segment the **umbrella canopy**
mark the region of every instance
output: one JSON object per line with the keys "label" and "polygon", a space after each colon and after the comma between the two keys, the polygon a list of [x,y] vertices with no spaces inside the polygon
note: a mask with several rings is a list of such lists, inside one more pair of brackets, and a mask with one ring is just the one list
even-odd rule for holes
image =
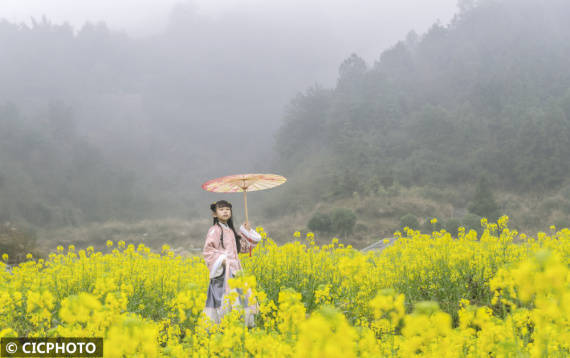
{"label": "umbrella canopy", "polygon": [[238,174],[218,178],[210,180],[201,185],[205,191],[230,193],[233,192],[244,192],[244,202],[246,223],[248,222],[247,199],[246,192],[268,189],[282,184],[287,180],[283,176],[272,174]]}
{"label": "umbrella canopy", "polygon": [[210,180],[202,184],[202,188],[207,191],[214,192],[226,192],[224,193],[236,192],[255,191],[260,190],[269,189],[282,184],[287,180],[282,176],[274,174],[239,174],[235,175],[226,176]]}
{"label": "umbrella canopy", "polygon": [[[233,192],[244,192],[245,220],[248,224],[247,196],[247,192],[268,189],[275,187],[284,183],[287,179],[282,176],[274,174],[238,174],[218,178],[210,180],[202,184],[202,188],[207,191],[214,192],[232,193]],[[250,257],[251,255],[251,248],[250,250]]]}

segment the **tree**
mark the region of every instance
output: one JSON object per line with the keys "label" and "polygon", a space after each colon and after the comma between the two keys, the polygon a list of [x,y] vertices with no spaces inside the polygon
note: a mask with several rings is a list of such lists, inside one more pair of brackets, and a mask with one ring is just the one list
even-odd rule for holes
{"label": "tree", "polygon": [[332,229],[332,221],[330,215],[324,213],[318,212],[312,216],[308,223],[308,227],[311,231],[330,232]]}
{"label": "tree", "polygon": [[26,255],[30,253],[37,255],[36,248],[36,238],[35,234],[16,226],[8,221],[4,223],[0,223],[0,256],[7,254],[9,258],[9,263],[16,264],[24,260]]}
{"label": "tree", "polygon": [[350,57],[343,61],[339,68],[339,78],[340,80],[358,77],[365,74],[367,70],[367,65],[365,61],[360,57],[353,52]]}
{"label": "tree", "polygon": [[481,217],[475,214],[471,213],[467,213],[462,219],[461,221],[461,225],[465,228],[466,232],[473,230],[480,234],[482,232],[481,221]]}
{"label": "tree", "polygon": [[457,5],[461,14],[463,14],[474,9],[475,8],[477,4],[476,0],[458,0],[458,4]]}
{"label": "tree", "polygon": [[417,230],[419,227],[419,223],[417,217],[412,214],[408,213],[400,218],[400,226],[403,230],[404,227],[408,227],[412,229]]}
{"label": "tree", "polygon": [[485,177],[481,177],[478,184],[474,197],[471,203],[468,208],[471,213],[487,218],[493,221],[497,220],[499,213],[499,208],[494,198],[488,181]]}
{"label": "tree", "polygon": [[455,218],[451,218],[445,222],[444,226],[447,232],[448,232],[455,236],[456,235],[458,234],[458,230],[461,225],[461,221],[459,219]]}
{"label": "tree", "polygon": [[331,214],[332,228],[335,233],[340,234],[345,236],[352,233],[357,219],[355,213],[351,209],[343,208],[336,208]]}

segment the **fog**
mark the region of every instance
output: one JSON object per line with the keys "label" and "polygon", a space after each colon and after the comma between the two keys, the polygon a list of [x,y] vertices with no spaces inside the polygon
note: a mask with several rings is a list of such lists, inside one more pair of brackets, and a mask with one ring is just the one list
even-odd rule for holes
{"label": "fog", "polygon": [[[536,0],[472,1],[404,1],[396,3],[373,1],[70,1],[2,0],[0,9],[0,219],[36,229],[52,230],[115,221],[208,219],[205,209],[214,199],[228,199],[241,208],[241,196],[206,193],[199,186],[208,179],[236,173],[271,172],[285,175],[291,180],[275,190],[250,195],[252,218],[277,220],[297,217],[295,225],[305,225],[319,206],[347,205],[366,214],[358,198],[368,198],[386,206],[386,223],[360,215],[361,237],[372,238],[374,230],[393,232],[400,217],[410,209],[407,200],[425,203],[426,197],[410,199],[416,189],[448,201],[429,204],[448,213],[466,213],[478,176],[486,176],[505,191],[564,190],[570,146],[563,128],[570,94],[566,94],[567,32],[567,5],[562,1],[543,4]],[[564,219],[564,210],[553,207],[540,213],[555,220]],[[401,185],[411,192],[402,196],[401,207],[381,195],[399,195]],[[519,209],[520,222],[540,222],[525,218],[524,204]],[[292,223],[274,224],[287,232]],[[435,196],[430,186],[446,191]]]}
{"label": "fog", "polygon": [[[421,33],[438,20],[446,24],[456,11],[456,0],[435,0],[428,3],[416,0],[393,2],[367,0],[345,1],[326,1],[320,0],[302,1],[220,0],[199,0],[191,1],[161,0],[122,0],[118,1],[106,0],[1,0],[0,17],[13,22],[22,22],[29,23],[31,17],[38,19],[44,16],[56,23],[67,22],[77,29],[87,22],[105,22],[111,29],[125,31],[131,36],[142,37],[162,32],[167,27],[169,18],[176,4],[183,3],[191,6],[198,16],[216,21],[217,26],[223,28],[232,23],[238,23],[252,20],[285,32],[293,28],[309,30],[314,33],[303,42],[317,45],[317,40],[332,43],[335,57],[329,61],[335,65],[351,52],[356,52],[368,60],[375,60],[384,49],[403,37],[411,30]],[[327,77],[315,78],[320,81],[331,81],[329,72]]]}
{"label": "fog", "polygon": [[172,1],[55,1],[3,0],[0,12],[5,27],[4,48],[12,48],[0,55],[4,80],[0,86],[3,102],[13,103],[27,117],[41,117],[55,103],[66,108],[77,134],[99,150],[104,158],[129,171],[138,186],[164,205],[151,205],[162,214],[186,213],[200,195],[197,184],[213,175],[223,175],[236,171],[272,171],[273,135],[280,124],[287,104],[297,94],[316,84],[327,87],[334,86],[339,64],[354,51],[371,62],[377,60],[381,51],[412,30],[422,31],[439,19],[446,23],[455,11],[454,1],[430,2],[429,7],[418,1],[406,1],[391,5],[374,1],[311,1],[200,1],[179,3]]}
{"label": "fog", "polygon": [[[116,356],[264,356],[277,351],[289,356],[327,356],[336,350],[364,356],[406,356],[415,352],[480,352],[492,355],[568,352],[568,314],[570,249],[570,0],[542,0],[0,0],[0,305],[0,335],[9,353],[30,337],[84,335],[55,349],[103,352]],[[277,174],[250,179],[235,177],[246,173]],[[386,301],[397,314],[383,319]],[[248,185],[247,192],[228,192],[240,185]]]}

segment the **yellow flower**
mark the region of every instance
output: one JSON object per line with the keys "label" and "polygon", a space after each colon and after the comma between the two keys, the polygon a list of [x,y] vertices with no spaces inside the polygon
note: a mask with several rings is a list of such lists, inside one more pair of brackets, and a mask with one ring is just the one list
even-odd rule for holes
{"label": "yellow flower", "polygon": [[108,247],[112,247],[114,243],[112,242],[114,241],[108,240],[107,239],[106,246]]}
{"label": "yellow flower", "polygon": [[295,231],[297,232],[294,232],[293,236],[296,238],[300,238],[301,234],[299,231]]}
{"label": "yellow flower", "polygon": [[508,216],[501,216],[498,220],[497,225],[498,223],[499,228],[504,229],[507,227],[509,219]]}
{"label": "yellow flower", "polygon": [[[87,336],[104,337],[109,357],[261,356],[274,357],[405,357],[412,356],[441,357],[466,356],[566,356],[570,348],[568,330],[570,299],[570,273],[569,266],[570,230],[538,234],[526,240],[524,235],[508,229],[508,219],[502,216],[495,225],[484,222],[486,229],[480,236],[476,231],[458,230],[457,237],[443,231],[426,234],[410,229],[396,235],[397,239],[377,252],[362,252],[333,238],[330,243],[320,246],[312,240],[293,240],[280,246],[269,238],[259,243],[252,256],[240,255],[242,271],[228,282],[234,306],[217,325],[203,314],[210,273],[201,255],[177,255],[166,245],[167,255],[151,251],[146,245],[125,247],[124,240],[109,252],[95,251],[93,247],[62,255],[63,247],[45,259],[21,263],[10,271],[0,259],[0,336]],[[247,329],[244,318],[247,298],[247,314],[257,310],[256,328]],[[434,302],[421,302],[428,297]]]}
{"label": "yellow flower", "polygon": [[5,253],[2,255],[2,259],[5,261],[8,261],[9,257],[9,255]]}

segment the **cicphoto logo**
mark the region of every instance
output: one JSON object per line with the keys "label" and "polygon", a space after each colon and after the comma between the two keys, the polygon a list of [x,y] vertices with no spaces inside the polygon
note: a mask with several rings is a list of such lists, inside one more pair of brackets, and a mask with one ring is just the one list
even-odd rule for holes
{"label": "cicphoto logo", "polygon": [[103,357],[103,338],[86,338],[68,337],[46,338],[39,338],[15,337],[13,338],[2,338],[0,341],[0,356],[3,357],[97,357]]}

